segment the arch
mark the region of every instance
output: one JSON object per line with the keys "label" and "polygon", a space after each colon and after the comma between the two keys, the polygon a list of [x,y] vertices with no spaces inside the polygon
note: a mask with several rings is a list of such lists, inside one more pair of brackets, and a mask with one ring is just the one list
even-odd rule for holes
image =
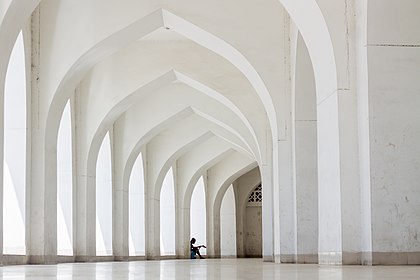
{"label": "arch", "polygon": [[[132,169],[133,164],[135,159],[138,155],[143,146],[147,143],[154,137],[167,128],[172,126],[176,123],[185,118],[192,115],[193,113],[197,113],[197,110],[194,110],[190,107],[188,107],[183,110],[160,122],[160,124],[150,129],[148,133],[143,136],[136,144],[130,152],[128,158],[125,162],[125,165],[123,169],[123,189],[126,190],[128,185],[128,179]],[[169,159],[168,159],[165,165],[161,170],[159,177],[160,179],[166,172],[167,168],[172,165],[172,161],[178,157],[175,156]],[[191,180],[190,182],[190,186],[188,189],[192,194],[191,187]],[[160,186],[160,181],[155,184]],[[159,197],[156,193],[154,197]]]}
{"label": "arch", "polygon": [[[216,256],[220,256],[220,207],[223,196],[227,189],[236,179],[257,166],[257,162],[242,158],[239,154],[236,153],[219,164],[208,170],[208,194],[209,192],[207,203],[209,209],[208,214],[209,233],[207,234],[210,251],[210,254]],[[215,178],[214,174],[219,174]]]}
{"label": "arch", "polygon": [[[68,97],[69,92],[64,89],[74,88],[75,86],[93,65],[100,61],[100,59],[106,57],[128,43],[144,36],[161,27],[169,27],[187,38],[220,55],[229,61],[243,73],[253,86],[266,108],[270,123],[273,135],[277,135],[277,131],[274,106],[271,102],[271,98],[261,78],[246,58],[230,45],[218,38],[175,15],[163,9],[154,12],[123,29],[100,42],[85,53],[75,62],[60,83],[52,100],[51,105],[48,111],[46,131],[49,131],[58,125],[53,115],[62,109],[63,103]],[[95,55],[100,52],[102,55]]]}
{"label": "arch", "polygon": [[20,31],[22,30],[26,22],[40,2],[40,0],[21,1],[17,0],[6,0],[9,2],[4,2],[4,9],[1,11],[0,9],[0,48],[1,52],[0,59],[0,95],[3,96],[4,90],[4,85],[8,64],[12,50]]}
{"label": "arch", "polygon": [[227,189],[234,181],[240,177],[253,169],[258,165],[254,162],[240,169],[236,172],[227,178],[218,190],[213,203],[214,203],[214,207],[213,208],[215,212],[216,215],[220,212],[220,208],[222,201],[224,195]]}
{"label": "arch", "polygon": [[189,180],[187,187],[184,194],[183,205],[180,207],[186,208],[190,205],[193,191],[194,191],[195,184],[199,178],[204,172],[212,167],[234,152],[233,150],[227,150],[227,151],[217,155],[209,160],[198,169]]}
{"label": "arch", "polygon": [[[168,85],[173,82],[178,81],[185,82],[187,85],[204,93],[208,96],[223,104],[243,121],[245,126],[251,130],[251,126],[249,122],[240,110],[229,100],[221,94],[197,81],[194,80],[183,74],[171,70],[156,78],[134,92],[130,94],[125,98],[115,105],[112,108],[106,115],[96,129],[89,145],[88,160],[88,168],[95,162],[96,156],[100,143],[100,141],[107,130],[117,118],[143,95],[148,95],[161,88]],[[235,133],[235,130],[224,125],[225,128],[228,129],[239,137],[242,138],[244,143],[251,149],[250,145],[237,133]],[[195,112],[208,119],[216,123],[217,120],[211,118],[198,110],[195,110]],[[255,146],[258,150],[256,151],[251,150],[258,159],[261,159],[261,154],[259,154],[258,142],[257,141]],[[250,132],[256,142],[256,138],[255,132],[252,129]],[[223,123],[219,121],[219,127]],[[87,174],[91,174],[89,170]]]}
{"label": "arch", "polygon": [[128,183],[129,177],[132,171],[133,166],[136,159],[138,157],[142,147],[166,128],[172,126],[180,120],[192,114],[193,114],[192,108],[188,107],[178,112],[166,119],[162,121],[159,125],[154,127],[148,131],[148,133],[141,138],[131,152],[124,166],[123,171],[123,189],[128,189]]}
{"label": "arch", "polygon": [[172,166],[173,162],[190,149],[196,145],[210,138],[216,136],[211,132],[206,132],[195,138],[193,140],[186,143],[184,143],[179,147],[174,150],[174,153],[170,155],[170,156],[164,163],[157,175],[154,187],[154,197],[159,197],[160,195],[162,183],[164,178],[164,174],[166,174],[168,169]]}
{"label": "arch", "polygon": [[177,256],[188,256],[190,248],[184,241],[190,239],[190,207],[192,199],[192,194],[196,184],[200,177],[210,168],[230,155],[232,155],[235,151],[225,145],[220,149],[218,143],[223,143],[224,141],[215,137],[196,147],[177,161],[177,172],[178,176],[177,185],[178,191],[177,202],[177,207],[179,212],[177,224]]}
{"label": "arch", "polygon": [[336,91],[338,87],[337,84],[337,70],[333,46],[330,33],[327,26],[326,21],[316,1],[314,0],[279,0],[297,26],[308,48],[314,69],[318,98],[319,102]]}
{"label": "arch", "polygon": [[[47,151],[56,145],[55,140],[57,136],[58,122],[54,116],[63,109],[65,101],[71,93],[68,89],[72,89],[76,85],[92,66],[98,62],[103,58],[109,55],[128,43],[147,34],[160,27],[165,26],[162,13],[162,10],[158,10],[129,26],[98,43],[85,53],[77,60],[65,75],[61,81],[51,102],[47,114],[45,133],[44,151]],[[253,69],[249,62],[237,52],[235,52],[233,47],[225,43],[223,43],[232,52],[229,54],[225,54],[225,57],[236,53],[237,57],[234,59],[243,61],[249,71],[257,75],[256,70],[250,71]],[[172,17],[167,12],[165,16],[171,18],[171,28],[177,28],[177,24],[182,24],[181,29],[190,26],[194,26],[184,21],[180,21],[180,18]],[[56,162],[50,153],[45,153],[45,165],[56,167]],[[216,40],[217,38],[209,34],[205,31],[194,27],[194,32],[198,32],[208,38],[210,42]],[[260,81],[258,84],[261,88],[264,84],[259,76],[253,79]],[[46,190],[52,188],[50,180],[46,180]],[[218,44],[223,42],[220,38]],[[102,133],[99,134],[100,138],[103,137]],[[221,50],[215,50],[217,54]],[[47,177],[47,169],[45,175]],[[93,154],[89,153],[90,157]],[[265,89],[266,95],[268,94]]]}

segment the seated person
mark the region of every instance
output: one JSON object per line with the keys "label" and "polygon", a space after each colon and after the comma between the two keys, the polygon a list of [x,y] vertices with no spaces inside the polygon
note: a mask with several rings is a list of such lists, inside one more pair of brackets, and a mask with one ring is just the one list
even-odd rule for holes
{"label": "seated person", "polygon": [[192,238],[190,242],[191,258],[191,259],[195,259],[197,254],[200,258],[200,259],[204,259],[205,258],[201,256],[199,249],[202,247],[206,248],[206,246],[204,245],[194,246],[196,239],[194,238]]}

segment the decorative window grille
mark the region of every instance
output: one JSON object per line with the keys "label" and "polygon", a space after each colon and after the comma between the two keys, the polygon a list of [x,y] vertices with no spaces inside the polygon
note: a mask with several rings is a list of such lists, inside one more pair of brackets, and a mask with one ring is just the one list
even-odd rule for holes
{"label": "decorative window grille", "polygon": [[246,206],[261,206],[262,204],[262,185],[260,184],[252,191],[248,198],[248,205]]}

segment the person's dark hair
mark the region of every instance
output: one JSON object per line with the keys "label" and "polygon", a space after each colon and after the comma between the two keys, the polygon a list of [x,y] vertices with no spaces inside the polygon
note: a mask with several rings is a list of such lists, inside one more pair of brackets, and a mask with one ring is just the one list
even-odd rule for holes
{"label": "person's dark hair", "polygon": [[196,241],[196,239],[194,238],[191,239],[191,244],[194,244]]}

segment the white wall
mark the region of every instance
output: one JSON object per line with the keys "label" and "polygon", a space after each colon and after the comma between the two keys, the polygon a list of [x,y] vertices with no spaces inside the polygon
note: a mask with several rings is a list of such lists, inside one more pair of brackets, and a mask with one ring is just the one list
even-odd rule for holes
{"label": "white wall", "polygon": [[368,26],[367,33],[368,39],[369,113],[371,190],[372,212],[372,239],[373,263],[394,263],[399,264],[418,263],[420,247],[418,240],[418,234],[420,230],[420,198],[419,193],[420,171],[420,119],[419,115],[420,101],[420,88],[419,77],[420,53],[419,49],[420,39],[418,26],[420,25],[420,2],[413,0],[399,2],[371,0],[368,4]]}
{"label": "white wall", "polygon": [[220,214],[221,234],[221,257],[236,257],[237,254],[236,249],[236,208],[235,197],[234,192],[232,184],[227,190],[224,196],[222,201]]}
{"label": "white wall", "polygon": [[248,257],[262,257],[262,206],[249,206],[249,204],[246,208],[246,228],[245,232],[246,236],[245,243],[245,255]]}

